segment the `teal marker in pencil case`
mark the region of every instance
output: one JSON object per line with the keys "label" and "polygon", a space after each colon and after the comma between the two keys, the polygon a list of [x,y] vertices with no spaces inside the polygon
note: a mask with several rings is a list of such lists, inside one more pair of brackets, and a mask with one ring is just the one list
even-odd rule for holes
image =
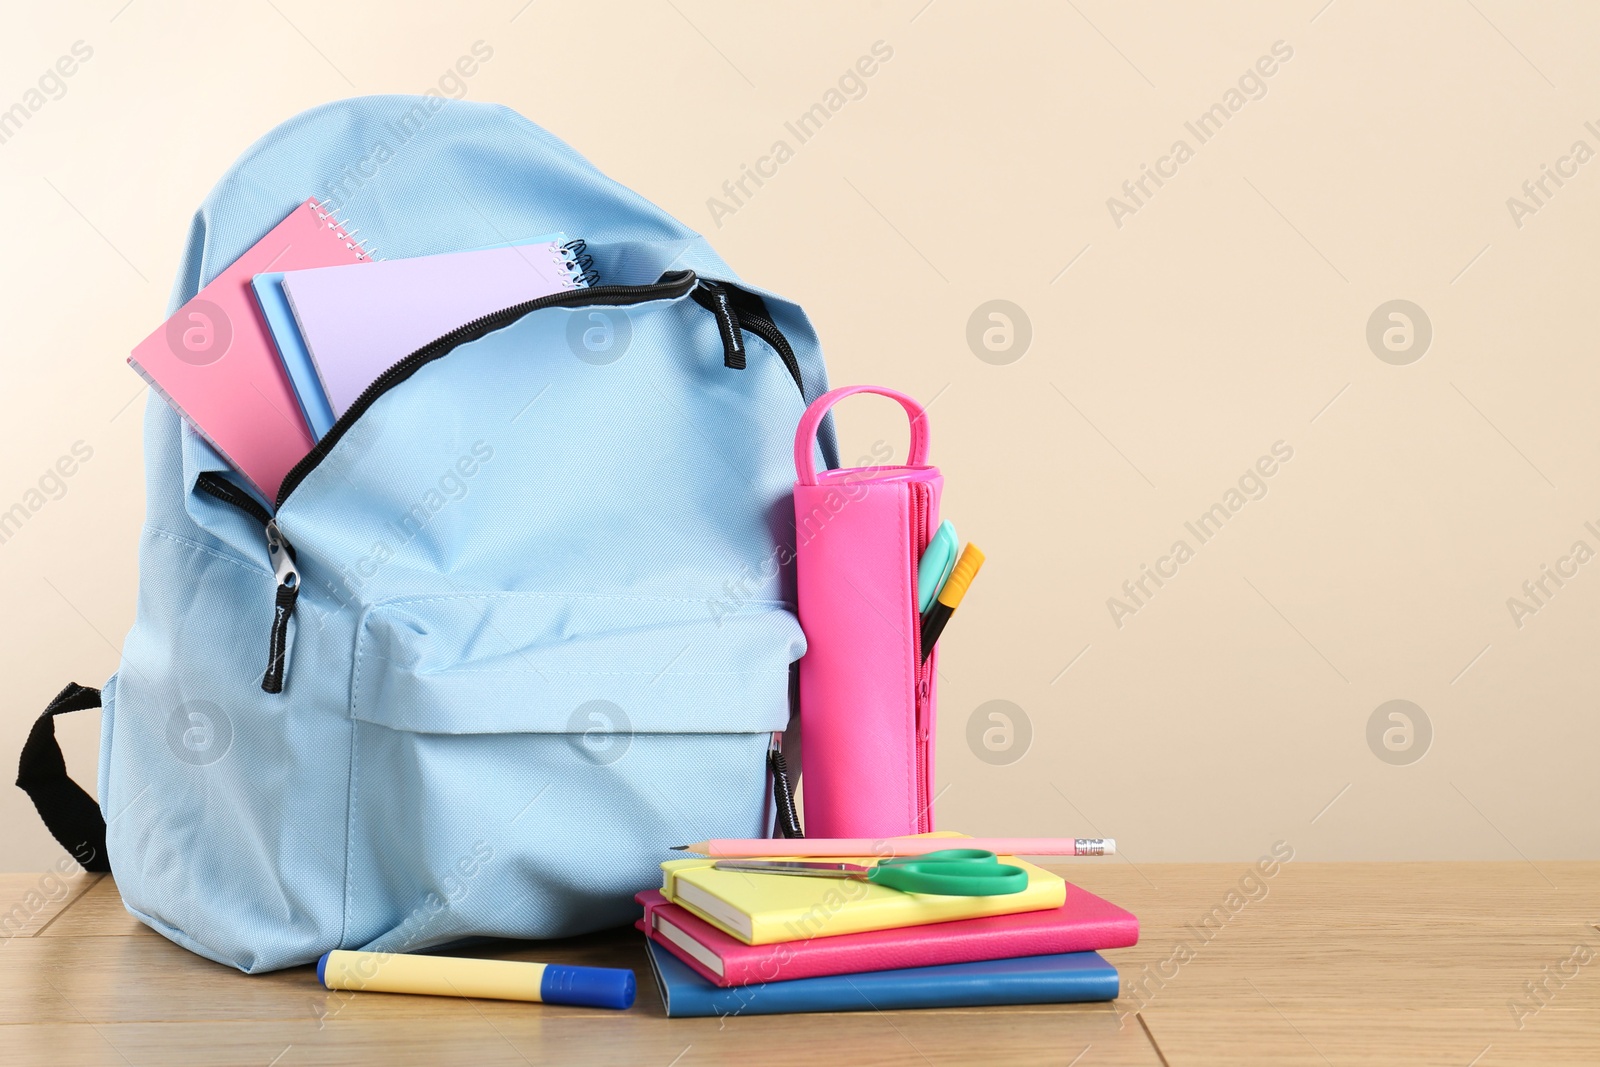
{"label": "teal marker in pencil case", "polygon": [[920,559],[918,569],[918,613],[926,612],[951,572],[957,559],[959,543],[955,528],[949,520],[941,522]]}

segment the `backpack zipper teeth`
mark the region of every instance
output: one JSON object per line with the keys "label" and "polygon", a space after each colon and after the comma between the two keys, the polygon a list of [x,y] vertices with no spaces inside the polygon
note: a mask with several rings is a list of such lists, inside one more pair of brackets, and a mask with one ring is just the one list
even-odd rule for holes
{"label": "backpack zipper teeth", "polygon": [[270,522],[271,516],[267,509],[247,493],[235,486],[215,471],[206,471],[199,474],[196,481],[196,488],[208,495],[243,512],[256,520],[260,525],[265,526]]}
{"label": "backpack zipper teeth", "polygon": [[778,353],[789,373],[804,397],[804,387],[797,357],[783,334],[771,320],[746,310],[739,312],[740,325],[764,341]]}
{"label": "backpack zipper teeth", "polygon": [[290,494],[329,453],[353,423],[384,393],[409,377],[422,366],[447,354],[456,347],[512,323],[529,313],[551,307],[635,303],[656,299],[676,299],[692,290],[697,280],[692,270],[665,273],[660,281],[646,285],[606,286],[568,290],[508,307],[467,323],[430,342],[391,366],[368,386],[304,458],[291,469],[279,488],[275,504],[280,509]]}

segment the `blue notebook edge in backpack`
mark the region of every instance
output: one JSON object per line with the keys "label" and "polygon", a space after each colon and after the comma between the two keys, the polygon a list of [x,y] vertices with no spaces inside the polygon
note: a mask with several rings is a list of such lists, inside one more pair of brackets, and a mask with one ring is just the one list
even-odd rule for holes
{"label": "blue notebook edge in backpack", "polygon": [[[513,309],[401,360],[341,419],[269,503],[239,487],[225,461],[156,394],[147,401],[144,435],[147,493],[137,613],[117,671],[100,691],[68,685],[37,720],[18,775],[54,836],[88,870],[111,870],[128,911],[184,948],[252,974],[311,962],[330,948],[413,951],[474,937],[555,938],[626,924],[636,916],[633,893],[656,879],[669,841],[766,835],[772,820],[766,757],[773,734],[790,729],[792,667],[806,646],[795,615],[791,503],[793,431],[807,404],[829,388],[817,336],[799,306],[742,281],[699,235],[599,172],[562,142],[502,105],[375,95],[304,111],[262,137],[225,173],[194,217],[168,311],[173,312],[309,195],[323,199],[386,259],[471,248],[559,230],[584,238],[601,280],[581,296]],[[54,738],[54,715],[103,706],[97,799],[71,783]],[[831,424],[819,438],[822,462],[838,466]]]}

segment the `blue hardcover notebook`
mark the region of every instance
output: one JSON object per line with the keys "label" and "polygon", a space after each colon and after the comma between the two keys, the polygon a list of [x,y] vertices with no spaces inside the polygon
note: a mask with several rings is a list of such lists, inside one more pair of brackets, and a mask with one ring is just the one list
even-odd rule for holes
{"label": "blue hardcover notebook", "polygon": [[1119,990],[1118,972],[1097,953],[1091,951],[799,979],[721,988],[704,979],[653,940],[646,945],[668,1017],[689,1017],[853,1011],[1107,1001],[1115,999]]}

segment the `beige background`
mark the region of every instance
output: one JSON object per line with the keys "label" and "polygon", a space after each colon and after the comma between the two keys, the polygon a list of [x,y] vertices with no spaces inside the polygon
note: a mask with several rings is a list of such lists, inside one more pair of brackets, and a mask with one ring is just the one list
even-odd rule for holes
{"label": "beige background", "polygon": [[[12,760],[36,712],[67,679],[100,684],[133,617],[141,500],[141,383],[123,358],[161,318],[189,216],[223,168],[256,136],[302,109],[339,96],[427,90],[481,39],[494,53],[464,85],[467,98],[508,103],[574,145],[601,168],[705,233],[742,273],[807,305],[822,335],[834,381],[891,383],[931,402],[936,458],[948,476],[946,512],[991,558],[945,645],[941,682],[940,823],[972,832],[1115,834],[1131,861],[1253,858],[1282,838],[1303,858],[1600,858],[1596,778],[1600,562],[1589,563],[1518,629],[1506,601],[1600,523],[1593,313],[1600,162],[1590,162],[1517,226],[1505,202],[1581,139],[1600,150],[1600,73],[1592,62],[1600,11],[1575,4],[1306,2],[1238,4],[747,4],[668,0],[596,7],[543,0],[415,5],[109,2],[18,7],[0,38],[0,109],[12,105],[79,40],[94,53],[0,150],[0,201],[7,205],[0,296],[9,387],[0,428],[0,511],[19,501],[78,440],[94,453],[0,550],[0,656],[7,700],[0,751]],[[1160,556],[1278,440],[1294,450],[1267,486],[1119,629],[1106,601]],[[894,55],[746,204],[716,221],[707,204],[880,40]],[[1432,322],[1433,342],[1419,361],[1391,366],[1367,347],[1367,318],[1391,299],[1413,300]],[[1392,698],[1420,705],[1434,733],[1424,759],[1397,766],[1368,747],[1368,716]],[[1014,302],[1031,322],[1032,344],[1008,364],[981,361],[967,343],[968,317],[992,298]],[[60,856],[19,790],[0,791],[0,869],[40,869]],[[1185,129],[1280,40],[1293,54],[1205,145]],[[1183,137],[1196,152],[1119,227],[1106,201]],[[847,457],[904,436],[888,403],[859,400],[842,415]],[[995,699],[1015,704],[1013,746],[981,761],[967,742],[969,717]],[[92,782],[97,723],[89,712],[61,725],[75,773]]]}

